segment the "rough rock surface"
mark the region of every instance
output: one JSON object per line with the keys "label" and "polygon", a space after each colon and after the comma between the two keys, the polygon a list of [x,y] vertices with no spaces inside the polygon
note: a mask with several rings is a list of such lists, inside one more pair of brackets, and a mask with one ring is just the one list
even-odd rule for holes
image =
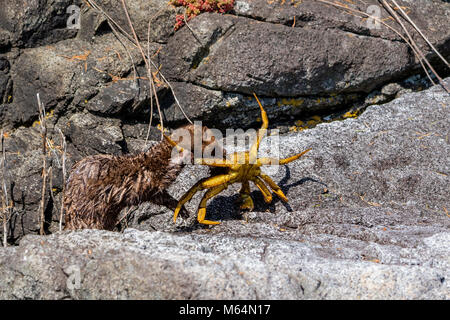
{"label": "rough rock surface", "polygon": [[[222,224],[210,228],[193,224],[195,216],[174,226],[171,211],[150,205],[137,209],[124,233],[88,230],[53,234],[45,237],[27,235],[18,246],[0,250],[0,298],[97,299],[102,298],[123,299],[372,299],[450,299],[450,233],[448,177],[450,170],[448,137],[450,120],[445,111],[449,106],[449,96],[438,86],[422,92],[407,94],[387,104],[369,107],[359,118],[319,125],[316,128],[280,137],[280,156],[284,157],[309,147],[314,149],[301,159],[279,169],[267,168],[268,172],[282,188],[290,200],[286,205],[275,199],[273,205],[266,205],[257,191],[252,193],[256,206],[255,211],[247,214],[247,221],[240,216],[234,204],[238,186],[232,187],[209,202],[207,215],[209,219],[221,220]],[[204,167],[188,166],[171,188],[171,193],[177,198],[206,172]],[[266,139],[261,147],[262,153],[275,152],[269,145],[273,136]],[[193,213],[200,198],[195,197],[187,207]]]}
{"label": "rough rock surface", "polygon": [[72,5],[80,6],[81,1],[77,0],[48,0],[40,1],[34,0],[30,1],[26,0],[20,0],[18,1],[6,2],[2,3],[2,8],[0,11],[0,53],[4,47],[34,47],[39,45],[53,43],[65,39],[74,37],[77,33],[76,29],[67,28],[67,22],[73,13],[69,8]]}
{"label": "rough rock surface", "polygon": [[[155,64],[168,79],[188,116],[218,129],[257,127],[258,107],[251,95],[254,90],[265,105],[273,126],[287,123],[286,128],[308,115],[321,114],[388,101],[411,89],[403,85],[416,75],[419,65],[401,38],[387,28],[374,26],[373,21],[356,17],[338,8],[315,1],[288,1],[236,0],[234,11],[224,15],[212,13],[199,15],[186,26],[174,33],[175,15],[184,10],[167,5],[167,0],[127,0],[130,17],[146,51],[149,19],[150,23],[149,50]],[[147,75],[139,50],[123,38],[117,39],[102,14],[86,6],[86,1],[5,1],[0,8],[0,123],[4,129],[7,158],[7,189],[14,206],[9,232],[10,243],[16,243],[23,235],[38,231],[37,216],[40,195],[42,154],[36,98],[38,92],[46,107],[50,150],[47,163],[52,166],[54,200],[47,189],[45,207],[47,232],[53,232],[58,223],[60,192],[62,188],[60,153],[61,140],[57,129],[61,129],[67,140],[67,168],[84,156],[100,153],[120,154],[145,150],[150,109]],[[449,2],[437,0],[399,1],[407,10],[418,26],[445,57],[450,56]],[[163,117],[167,126],[174,128],[187,122],[177,105],[171,92],[154,69]],[[129,33],[129,28],[121,5],[109,0],[96,0],[103,10]],[[80,29],[68,29],[67,24],[73,14],[69,5],[80,5]],[[378,1],[366,0],[349,3],[352,8],[368,13]],[[411,30],[420,47],[432,58],[436,68],[440,73],[435,57],[417,34]],[[378,7],[381,19],[398,28],[384,9]],[[414,192],[417,178],[405,176],[404,184]],[[150,131],[150,139],[158,140],[157,129]],[[328,158],[317,159],[317,167]],[[154,111],[154,125],[158,118],[158,112]]]}

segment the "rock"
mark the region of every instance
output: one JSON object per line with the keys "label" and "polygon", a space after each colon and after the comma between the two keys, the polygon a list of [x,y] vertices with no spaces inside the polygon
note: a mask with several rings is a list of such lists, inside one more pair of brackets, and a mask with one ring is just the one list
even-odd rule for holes
{"label": "rock", "polygon": [[[12,217],[9,224],[9,241],[13,242],[17,241],[26,234],[35,233],[39,232],[39,224],[38,215],[40,203],[42,195],[42,170],[43,166],[42,143],[42,138],[39,130],[39,126],[36,122],[35,125],[28,129],[20,128],[11,133],[5,130],[6,170],[5,181],[8,194],[8,199],[12,201]],[[52,188],[55,194],[61,191],[62,181],[60,155],[56,149],[49,149],[47,156],[47,170],[52,167]],[[56,206],[50,196],[49,187],[45,195],[46,231],[49,228],[52,220],[51,212]],[[71,165],[71,156],[68,157],[67,165]],[[60,141],[56,140],[54,144],[60,146]],[[49,126],[49,132],[53,132],[53,128]],[[50,185],[49,179],[46,186]]]}
{"label": "rock", "polygon": [[[11,123],[16,126],[21,125],[28,125],[37,119],[38,109],[36,103],[36,94],[40,93],[41,99],[47,110],[55,109],[55,114],[69,114],[75,108],[84,108],[101,113],[119,111],[129,105],[133,106],[142,104],[147,98],[144,80],[140,90],[129,92],[127,98],[119,98],[116,91],[123,91],[135,85],[133,75],[128,78],[128,74],[132,72],[131,58],[136,62],[140,61],[137,49],[129,51],[133,58],[128,57],[127,52],[112,35],[105,35],[98,38],[97,42],[89,43],[77,40],[63,41],[55,45],[24,50],[10,70],[11,76],[14,82],[13,91],[14,103],[7,106],[4,118],[4,123]],[[106,100],[107,95],[116,99],[119,106],[114,107],[112,99]],[[102,108],[97,105],[102,102],[108,104]],[[134,101],[133,92],[138,98]],[[114,89],[114,94],[110,91]]]}
{"label": "rock", "polygon": [[[407,94],[387,104],[369,107],[359,118],[317,125],[314,129],[279,137],[279,155],[284,157],[311,147],[312,151],[299,160],[281,168],[265,168],[291,200],[286,205],[275,197],[272,204],[266,205],[258,191],[251,192],[256,204],[254,212],[246,213],[247,221],[242,220],[234,202],[237,198],[237,186],[233,186],[209,202],[207,217],[213,220],[221,220],[222,224],[210,228],[192,224],[200,194],[186,206],[193,213],[188,220],[173,224],[170,209],[144,204],[131,214],[125,233],[89,230],[58,233],[47,236],[24,236],[19,246],[0,249],[0,297],[6,299],[337,299],[450,299],[449,281],[450,225],[445,208],[448,202],[449,146],[447,141],[449,118],[442,116],[442,111],[449,103],[448,95],[438,86],[422,92]],[[207,174],[207,168],[200,166],[187,166],[169,190],[177,199],[200,178]],[[276,136],[263,139],[261,154],[277,154],[271,142]],[[84,123],[90,119],[81,117],[75,122]]]}
{"label": "rock", "polygon": [[[152,69],[165,126],[172,129],[187,122],[161,75],[169,78],[180,103],[190,118],[219,129],[256,127],[260,125],[258,107],[252,95],[254,90],[266,108],[272,127],[295,130],[304,129],[298,123],[314,116],[330,121],[335,113],[355,115],[352,110],[362,110],[367,104],[387,102],[404,93],[425,89],[428,85],[417,72],[418,64],[401,38],[384,27],[379,29],[370,24],[370,19],[360,19],[338,8],[315,1],[285,1],[239,0],[230,14],[202,14],[188,22],[191,29],[186,26],[174,32],[175,14],[185,10],[167,5],[167,1],[127,0],[130,15],[145,51],[147,47],[147,26],[151,19],[149,50],[156,68]],[[67,135],[67,168],[82,157],[90,154],[139,152],[146,149],[150,143],[146,142],[150,105],[147,74],[140,50],[124,39],[118,40],[109,27],[104,17],[81,1],[49,1],[22,1],[6,4],[0,10],[0,123],[5,131],[9,169],[8,173],[18,215],[29,215],[31,223],[24,227],[15,229],[13,239],[35,228],[40,178],[41,138],[37,129],[38,112],[36,97],[37,92],[46,106],[51,148],[48,158],[54,169],[55,202],[47,200],[48,221],[55,221],[62,183],[58,127]],[[408,5],[409,14],[445,57],[449,56],[448,3],[436,0],[428,1],[421,0]],[[128,23],[120,3],[106,0],[96,2],[129,33]],[[81,30],[67,29],[68,5],[81,5]],[[411,173],[396,181],[416,195],[416,186],[422,185],[419,174]],[[172,225],[164,222],[165,213],[141,220],[157,229],[171,230]],[[376,167],[390,166],[394,169],[409,161],[406,154],[396,160],[377,159]],[[331,156],[342,168],[351,168],[350,150]],[[374,0],[348,4],[353,8],[368,12],[370,6],[379,4]],[[155,207],[141,207],[131,214],[137,219],[149,212],[165,212]],[[435,63],[435,58],[421,38],[413,31],[417,43]],[[380,181],[380,192],[389,193],[395,181],[388,180],[385,184]],[[199,173],[195,172],[182,178],[186,184],[193,182]],[[154,127],[150,132],[150,140],[159,140],[160,133]],[[381,18],[393,26],[394,22],[381,10]],[[324,155],[314,164],[319,168],[329,157]],[[335,189],[334,193],[349,195],[351,191]],[[153,124],[160,120],[154,105]],[[362,187],[368,187],[370,179],[362,179]],[[377,203],[365,195],[365,201]],[[334,135],[322,138],[333,141]],[[393,88],[391,83],[398,83],[400,87]],[[230,209],[229,216],[238,214]],[[373,179],[379,178],[375,171]]]}
{"label": "rock", "polygon": [[[393,98],[365,99],[366,94],[388,83],[410,75],[418,66],[407,47],[397,35],[385,27],[379,28],[368,21],[349,14],[338,8],[315,1],[256,1],[236,0],[234,13],[225,15],[212,13],[199,15],[187,26],[174,33],[175,14],[184,8],[175,9],[164,1],[139,1],[128,2],[128,9],[138,36],[146,47],[148,21],[151,20],[150,53],[163,74],[174,82],[173,86],[188,116],[218,126],[255,126],[254,121],[246,121],[257,106],[247,101],[253,91],[278,107],[267,109],[270,116],[281,121],[295,120],[307,113],[327,112],[351,104],[381,103]],[[29,126],[37,119],[36,94],[38,90],[48,109],[54,109],[57,116],[68,116],[85,109],[97,114],[115,115],[147,119],[149,97],[141,53],[134,47],[126,48],[111,32],[103,15],[84,5],[81,11],[81,28],[74,40],[76,30],[66,28],[70,13],[65,12],[69,5],[80,5],[80,2],[59,1],[57,5],[51,1],[41,2],[31,1],[22,8],[21,3],[8,4],[1,10],[0,42],[12,68],[8,75],[0,75],[0,92],[4,95],[0,118],[5,127]],[[434,0],[432,6],[421,0],[420,5],[410,4],[410,15],[445,57],[449,54],[449,33],[432,30],[446,30],[448,4]],[[166,123],[174,127],[187,121],[175,103],[168,87],[161,85],[158,90]],[[112,1],[97,1],[101,8],[126,30],[130,32],[122,6]],[[352,4],[351,8],[369,12],[379,3],[371,0],[364,3]],[[382,19],[387,21],[387,12],[378,7]],[[415,35],[415,40],[428,52],[427,46]],[[135,86],[135,75],[141,85],[138,91]],[[132,63],[137,64],[138,74],[133,73]],[[434,19],[425,19],[432,12]],[[26,49],[12,54],[18,48]]]}
{"label": "rock", "polygon": [[[449,102],[448,96],[440,86],[422,92],[407,94],[387,104],[369,107],[359,118],[320,124],[313,129],[264,139],[261,146],[261,153],[284,157],[312,148],[307,155],[285,167],[266,168],[290,198],[289,205],[276,200],[270,205],[265,205],[259,192],[254,190],[253,194],[260,204],[255,211],[269,211],[277,214],[268,214],[272,223],[285,223],[277,219],[299,216],[303,219],[318,219],[322,216],[316,212],[349,208],[368,208],[381,210],[379,220],[367,224],[369,235],[371,226],[384,223],[388,225],[401,221],[411,226],[425,223],[449,224],[445,211],[448,196],[447,177],[450,169],[447,154],[449,146],[447,142],[448,128],[448,117],[442,117],[442,111]],[[232,204],[237,198],[238,186],[233,186],[210,202],[208,211],[212,219],[227,220],[239,216],[239,212]],[[170,189],[177,200],[199,179],[208,173],[204,166],[190,166],[181,173]],[[142,225],[145,231],[152,227],[158,230],[175,230],[174,226],[162,224],[158,215],[155,222],[145,220]],[[194,215],[199,199],[198,195],[188,206]],[[140,215],[136,214],[135,220],[129,225],[135,228],[141,228],[137,222]],[[335,219],[343,219],[344,215],[336,214]],[[214,228],[212,232],[222,229],[222,225]],[[298,222],[290,227],[296,228],[302,223]],[[379,219],[370,214],[371,219]],[[255,219],[261,219],[257,214]]]}
{"label": "rock", "polygon": [[[304,95],[315,95],[354,91],[370,91],[388,74],[394,77],[401,74],[409,63],[407,47],[401,43],[367,37],[353,36],[338,30],[325,32],[254,21],[250,19],[227,16],[221,17],[216,14],[203,14],[189,23],[203,43],[198,43],[189,29],[180,30],[168,43],[164,52],[176,52],[176,55],[163,55],[163,72],[173,79],[193,82],[211,89],[249,94],[254,91],[261,96],[271,96],[294,97]],[[371,51],[371,55],[363,54]]]}
{"label": "rock", "polygon": [[72,11],[68,11],[69,5],[80,6],[82,1],[63,0],[29,1],[20,0],[12,2],[4,3],[0,12],[0,47],[8,45],[12,45],[20,47],[34,47],[40,45],[50,44],[64,39],[73,38],[77,33],[77,29],[68,28],[68,21],[71,20]]}
{"label": "rock", "polygon": [[[342,257],[340,252],[348,253],[349,247],[334,248],[335,255],[328,254],[330,243],[324,238],[322,243],[314,243],[256,237],[236,237],[224,234],[215,236],[170,234],[159,232],[146,232],[129,229],[123,234],[101,231],[88,230],[53,235],[48,237],[26,236],[19,247],[2,249],[0,253],[0,269],[2,273],[0,295],[2,299],[229,299],[449,299],[448,262],[443,260],[443,244],[449,243],[449,233],[442,233],[426,238],[415,248],[402,248],[403,264],[366,261]],[[387,256],[396,251],[387,246],[372,245],[373,249]],[[437,259],[441,263],[429,265]],[[448,253],[448,245],[444,249]]]}
{"label": "rock", "polygon": [[69,119],[65,133],[65,134],[71,141],[76,149],[84,156],[91,154],[105,153],[110,154],[121,154],[122,150],[120,146],[124,139],[120,124],[120,120],[116,119],[107,119],[93,115],[89,113],[82,113],[74,115]]}
{"label": "rock", "polygon": [[[129,15],[137,35],[140,40],[145,41],[149,38],[151,42],[165,43],[174,31],[175,17],[177,10],[165,0],[143,1],[130,1],[126,3]],[[124,10],[122,4],[115,1],[107,0],[95,1],[102,9],[105,12],[125,31],[132,36],[132,32],[129,26],[129,23]],[[88,32],[99,27],[104,20],[103,16],[97,16],[91,19],[86,19],[86,24],[82,24],[83,32]],[[148,35],[148,26],[150,20],[150,35]],[[93,14],[91,10],[88,14]]]}
{"label": "rock", "polygon": [[[338,29],[359,35],[389,40],[400,41],[402,38],[380,22],[351,10],[356,10],[374,16],[395,29],[401,30],[378,0],[370,0],[362,2],[351,2],[345,4],[349,11],[326,3],[314,0],[274,1],[268,2],[264,0],[235,0],[235,11],[236,15],[242,16],[261,21],[293,27],[311,29],[333,30]],[[450,33],[445,27],[448,19],[443,12],[449,11],[449,4],[444,1],[436,0],[431,1],[421,0],[407,3],[409,7],[403,8],[421,31],[430,30],[425,34],[431,42],[443,50],[448,50],[449,46],[448,37]],[[429,50],[421,37],[413,32],[413,28],[406,24],[409,31],[422,50]],[[427,19],[426,16],[433,16],[435,19]],[[440,29],[444,32],[435,32]],[[341,3],[334,3],[338,5],[344,5]]]}
{"label": "rock", "polygon": [[86,109],[94,113],[101,114],[107,116],[117,115],[126,112],[131,113],[135,110],[138,109],[142,110],[143,108],[148,109],[149,99],[148,100],[149,85],[147,80],[139,80],[135,81],[121,81],[113,82],[111,85],[104,88],[86,104]]}
{"label": "rock", "polygon": [[394,96],[402,89],[403,89],[399,84],[395,83],[392,83],[387,85],[382,88],[381,93],[389,97],[393,97]]}
{"label": "rock", "polygon": [[4,57],[0,57],[0,103],[5,103],[9,102],[8,93],[10,78],[8,74],[10,69],[10,65],[8,60]]}

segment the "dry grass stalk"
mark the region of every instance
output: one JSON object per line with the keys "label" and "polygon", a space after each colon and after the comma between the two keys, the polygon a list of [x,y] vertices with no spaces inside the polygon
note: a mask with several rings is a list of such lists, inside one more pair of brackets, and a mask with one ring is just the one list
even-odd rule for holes
{"label": "dry grass stalk", "polygon": [[399,6],[395,0],[392,0],[393,3],[399,10],[407,21],[408,21],[421,36],[442,61],[446,64],[446,66],[450,68],[450,64],[449,63],[438,51],[434,46],[423,33],[417,26],[410,18],[400,5]]}
{"label": "dry grass stalk", "polygon": [[[398,35],[412,50],[415,55],[419,61],[426,74],[433,84],[435,84],[428,72],[422,61],[423,60],[425,62],[432,72],[440,82],[440,84],[446,92],[450,93],[449,89],[445,85],[442,79],[436,72],[429,62],[414,42],[410,43],[410,40],[404,36],[397,30],[382,20],[367,13],[350,7],[349,6],[324,0],[315,0],[319,2],[326,4],[364,16],[372,19],[383,25]],[[386,2],[383,0],[381,0],[381,3]],[[392,9],[389,5],[387,6]],[[387,11],[392,14],[389,10]]]}
{"label": "dry grass stalk", "polygon": [[[151,68],[138,38],[133,25],[126,5],[125,0],[121,0],[122,6],[124,10],[125,14],[134,38],[135,42],[135,43],[140,51],[145,63],[149,81],[150,87],[150,97],[152,100],[152,93],[155,97],[155,99],[157,106],[158,112],[162,129],[164,129],[164,127],[162,115],[160,106],[159,101],[157,97],[156,88],[151,70]],[[163,140],[163,131],[161,131],[161,140]]]}
{"label": "dry grass stalk", "polygon": [[185,24],[191,32],[196,40],[200,43],[199,44],[203,46],[203,43],[202,42],[198,37],[196,33],[191,27],[188,23],[188,20],[185,12],[183,14],[184,16],[184,20]]}
{"label": "dry grass stalk", "polygon": [[2,128],[1,133],[1,138],[2,158],[2,162],[1,160],[2,166],[2,206],[3,238],[3,246],[6,247],[7,245],[7,236],[8,234],[7,225],[9,218],[10,207],[8,205],[8,197],[6,183],[6,156],[4,140],[4,133]]}
{"label": "dry grass stalk", "polygon": [[[153,95],[155,95],[155,99],[158,109],[161,124],[162,126],[162,118],[158,98],[156,95],[156,89],[151,71],[150,65],[156,70],[158,70],[158,66],[152,61],[149,48],[150,39],[149,35],[151,22],[156,15],[156,14],[149,20],[148,27],[148,32],[147,41],[148,39],[147,56],[144,52],[136,34],[127,10],[125,2],[122,0],[122,5],[124,8],[133,36],[127,32],[113,19],[93,0],[86,0],[89,5],[94,9],[98,11],[106,17],[109,25],[120,42],[126,47],[123,43],[118,34],[119,32],[135,46],[139,49],[146,65],[148,77],[153,84],[150,84],[150,95],[151,113],[150,117],[152,120],[153,108]],[[172,86],[162,73],[159,71],[159,75],[163,81],[171,91],[175,102],[182,113],[189,123],[193,123],[187,115],[177,97]],[[157,12],[158,14],[162,9]],[[148,140],[148,135],[146,141]]]}
{"label": "dry grass stalk", "polygon": [[47,169],[46,171],[47,163],[46,157],[47,153],[47,129],[45,121],[46,119],[45,107],[41,101],[38,92],[37,97],[39,112],[39,120],[40,128],[42,139],[42,153],[43,159],[42,180],[43,178],[41,196],[39,220],[40,226],[40,234],[43,235],[45,234],[45,198],[47,175]]}
{"label": "dry grass stalk", "polygon": [[125,228],[128,228],[128,218],[131,212],[136,210],[132,205],[131,207],[127,209],[125,213],[119,220],[116,225],[116,227],[119,226],[125,219]]}
{"label": "dry grass stalk", "polygon": [[55,199],[56,199],[54,195],[53,188],[53,166],[51,165],[50,164],[47,174],[49,178],[49,186],[50,194],[54,207],[55,205],[56,211],[58,211],[57,206]]}
{"label": "dry grass stalk", "polygon": [[59,133],[61,137],[61,144],[62,144],[61,148],[62,156],[61,154],[62,170],[62,182],[61,203],[60,212],[59,223],[59,231],[62,231],[62,223],[64,216],[64,196],[66,184],[66,156],[67,146],[65,137],[61,130],[61,129],[58,128]]}
{"label": "dry grass stalk", "polygon": [[[435,76],[438,80],[440,84],[447,93],[450,93],[450,91],[446,86],[443,80],[437,73],[426,58],[415,42],[405,26],[402,22],[398,15],[395,11],[391,6],[392,5],[388,4],[386,0],[382,0],[381,2],[386,9],[402,28],[407,36],[409,40],[409,44],[414,51],[418,53],[419,57],[419,61],[424,61]],[[427,74],[428,76],[428,73],[426,69],[422,63],[422,66]],[[430,80],[434,85],[434,82],[429,75]]]}
{"label": "dry grass stalk", "polygon": [[[424,69],[427,76],[432,84],[434,85],[436,84],[432,78],[424,64],[424,61],[426,61],[425,57],[414,41],[407,29],[399,18],[395,11],[394,11],[388,3],[382,0],[381,2],[386,9],[402,28],[406,34],[409,40],[407,43],[413,50],[423,69]],[[434,71],[435,75],[437,75],[437,73],[432,68],[432,66],[430,70]]]}

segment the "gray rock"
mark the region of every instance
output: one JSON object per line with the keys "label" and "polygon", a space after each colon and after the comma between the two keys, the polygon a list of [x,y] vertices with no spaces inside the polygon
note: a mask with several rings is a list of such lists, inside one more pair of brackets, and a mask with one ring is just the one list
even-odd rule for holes
{"label": "gray rock", "polygon": [[10,69],[10,65],[9,61],[5,58],[0,56],[0,103],[7,103],[9,99],[8,94],[8,85],[10,81],[10,78],[8,74]]}
{"label": "gray rock", "polygon": [[[149,47],[155,63],[172,82],[173,87],[186,113],[194,120],[201,120],[210,127],[221,129],[258,127],[258,106],[251,95],[252,91],[257,92],[268,113],[272,126],[292,127],[295,121],[311,114],[333,112],[364,103],[382,103],[411,90],[407,85],[399,91],[386,88],[383,94],[379,94],[381,87],[393,82],[403,84],[401,79],[415,83],[421,82],[415,75],[418,65],[400,38],[386,28],[370,28],[366,22],[339,9],[313,1],[291,1],[239,0],[231,14],[201,14],[189,23],[196,36],[186,26],[174,33],[175,14],[184,11],[167,5],[166,1],[135,0],[127,2],[138,36],[146,47],[148,21],[152,20]],[[11,240],[16,241],[21,235],[36,231],[37,207],[40,191],[41,138],[37,129],[37,115],[36,92],[40,94],[48,112],[49,138],[58,147],[60,142],[56,127],[63,129],[68,139],[68,170],[76,160],[89,154],[138,152],[145,150],[150,105],[143,60],[137,48],[117,40],[101,15],[82,5],[81,30],[66,30],[67,6],[82,1],[49,1],[10,2],[0,8],[0,122],[6,133],[8,172],[8,186],[14,199],[15,217]],[[334,211],[333,199],[339,198],[357,205],[372,203],[387,205],[383,197],[392,192],[396,201],[388,207],[398,212],[406,202],[416,216],[424,213],[416,208],[425,206],[425,210],[442,210],[442,206],[429,208],[442,194],[440,183],[446,176],[438,174],[435,181],[421,181],[422,174],[412,170],[402,175],[398,172],[403,165],[414,165],[433,156],[425,149],[431,136],[416,136],[424,147],[422,156],[417,160],[409,144],[397,145],[407,151],[402,154],[376,154],[375,160],[361,159],[356,166],[368,172],[359,178],[349,157],[352,152],[368,153],[372,150],[358,147],[358,141],[366,141],[359,131],[352,136],[357,142],[343,151],[337,146],[327,146],[328,154],[311,153],[315,170],[321,175],[310,177],[327,185],[328,192],[323,192],[323,185],[308,179],[286,189],[301,194],[302,200],[291,199],[291,208],[312,210],[308,204],[319,205],[315,202],[319,195],[330,202],[326,208]],[[408,2],[411,17],[445,56],[449,56],[448,3],[436,0]],[[135,227],[170,231],[175,227],[167,222],[169,211],[154,207],[141,207],[129,214],[137,220],[128,222]],[[165,127],[173,128],[186,123],[185,117],[176,105],[168,87],[157,81],[157,94],[160,98]],[[54,147],[48,157],[54,173],[53,184],[57,196],[54,204],[47,194],[46,209],[49,223],[58,217],[57,206],[62,183],[58,149]],[[104,0],[96,2],[128,31],[128,24],[119,3]],[[220,219],[234,219],[240,214],[228,204],[229,198],[218,196],[210,205],[224,207],[223,214],[211,209],[211,215]],[[192,169],[182,175],[177,183],[185,186],[174,191],[177,198],[206,170]],[[370,146],[395,140],[381,131],[374,141],[367,142]],[[369,191],[360,198],[349,186],[350,182],[358,183]],[[356,2],[352,7],[365,11],[378,1]],[[279,202],[271,206],[258,205],[258,210],[286,210]],[[276,177],[281,181],[294,173],[281,170]],[[429,56],[434,56],[416,34],[416,40]],[[326,170],[327,166],[347,173],[342,177]],[[432,190],[426,201],[415,200],[423,192]],[[150,130],[150,139],[159,140],[159,131]],[[331,133],[319,139],[335,142],[335,135]],[[397,139],[409,140],[402,131],[396,131]],[[153,124],[160,119],[155,106]],[[300,151],[289,149],[296,141],[282,146],[285,150]],[[405,189],[405,194],[399,193],[395,186]],[[322,175],[337,183],[321,180]],[[429,130],[419,123],[417,129]],[[316,151],[322,145],[312,143]],[[382,18],[387,19],[386,12],[382,10]],[[134,86],[137,78],[139,89]],[[134,74],[133,63],[137,66]]]}
{"label": "gray rock", "polygon": [[[192,224],[195,214],[174,226],[170,210],[154,206],[144,205],[136,210],[124,233],[89,230],[58,233],[45,237],[28,235],[22,239],[19,246],[0,249],[0,298],[9,299],[333,299],[450,299],[450,237],[448,213],[448,175],[450,170],[448,137],[449,119],[441,114],[449,102],[448,95],[438,86],[422,92],[407,94],[387,104],[369,107],[359,118],[319,125],[315,128],[280,137],[280,156],[284,157],[311,147],[312,151],[301,159],[277,170],[267,167],[267,171],[281,187],[290,200],[288,204],[282,203],[275,197],[272,205],[266,205],[258,191],[252,192],[256,207],[241,220],[235,203],[238,185],[211,200],[207,208],[207,218],[223,222],[211,228]],[[177,198],[207,173],[207,168],[188,165],[168,191]],[[261,154],[275,154],[269,140],[277,138],[272,136],[263,140]],[[199,200],[199,194],[186,206],[193,214]],[[139,216],[138,211],[145,211],[146,217]]]}
{"label": "gray rock", "polygon": [[[346,31],[352,34],[389,40],[400,41],[401,37],[377,21],[352,11],[348,12],[337,7],[314,0],[274,1],[268,2],[264,0],[235,0],[235,13],[240,16],[276,24],[280,24],[292,27],[311,29],[333,30],[337,29]],[[427,33],[427,38],[441,49],[448,50],[449,42],[448,43],[449,30],[445,27],[449,18],[446,13],[449,9],[449,5],[446,1],[436,0],[420,0],[412,2],[407,2],[407,8],[403,8],[414,22],[422,31],[427,30],[432,31]],[[367,0],[344,3],[348,8],[372,15],[389,24],[391,27],[398,28],[392,21],[391,17],[378,0]],[[429,50],[421,37],[414,34],[413,28],[407,23],[406,26],[422,50]],[[432,20],[426,18],[433,15]]]}
{"label": "gray rock", "polygon": [[67,28],[72,12],[68,11],[69,6],[73,5],[80,6],[82,1],[65,0],[27,1],[20,1],[6,2],[2,3],[2,8],[0,11],[0,47],[12,45],[20,47],[32,47],[54,43],[64,39],[73,38],[77,33],[77,29]]}
{"label": "gray rock", "polygon": [[193,82],[211,89],[249,94],[254,91],[263,96],[273,96],[292,97],[304,95],[315,95],[354,91],[370,91],[389,75],[393,77],[400,75],[409,64],[409,54],[406,46],[398,42],[359,36],[350,36],[344,31],[335,30],[326,32],[312,29],[292,28],[283,25],[252,21],[251,19],[213,14],[202,14],[190,23],[202,43],[198,43],[189,29],[180,30],[170,40],[163,52],[176,52],[175,55],[163,54],[163,71],[173,79]]}
{"label": "gray rock", "polygon": [[[143,1],[130,1],[126,3],[129,14],[138,38],[144,41],[149,37],[151,42],[165,43],[174,31],[175,17],[177,10],[165,0]],[[102,9],[105,12],[125,30],[128,34],[133,35],[121,3],[111,0],[101,0],[96,2]],[[100,27],[105,18],[96,15],[95,17],[89,17],[82,25],[82,32],[95,35],[95,29]],[[150,20],[150,34],[148,34],[148,26]],[[88,14],[92,14],[92,9]]]}
{"label": "gray rock", "polygon": [[124,139],[121,127],[120,126],[120,120],[116,119],[104,118],[93,115],[89,113],[80,113],[74,115],[69,119],[65,133],[68,138],[72,141],[74,147],[80,151],[82,155],[92,154],[96,153],[121,154],[122,152],[120,144]]}
{"label": "gray rock", "polygon": [[[320,243],[314,243],[256,237],[236,237],[232,235],[185,235],[140,231],[129,229],[124,234],[90,230],[53,235],[48,237],[26,236],[19,247],[0,250],[0,270],[2,274],[0,289],[0,297],[4,299],[215,299],[449,299],[448,275],[449,261],[443,261],[442,243],[448,243],[449,233],[442,233],[426,238],[415,248],[401,248],[402,255],[412,255],[418,257],[407,263],[379,263],[339,257],[324,256],[323,248],[330,249],[326,238]],[[388,256],[392,250],[388,247],[368,244]],[[335,252],[348,251],[347,247],[335,248]],[[436,260],[442,263],[428,265]]]}

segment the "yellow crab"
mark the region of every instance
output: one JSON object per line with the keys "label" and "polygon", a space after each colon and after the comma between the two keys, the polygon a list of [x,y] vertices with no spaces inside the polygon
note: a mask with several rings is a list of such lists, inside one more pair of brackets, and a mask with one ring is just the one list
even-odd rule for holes
{"label": "yellow crab", "polygon": [[183,205],[191,199],[198,191],[206,189],[208,190],[204,195],[199,205],[197,221],[202,224],[211,225],[221,224],[218,222],[205,219],[207,201],[217,195],[224,190],[231,184],[238,183],[242,184],[240,194],[242,201],[241,209],[253,210],[254,206],[253,201],[250,195],[250,181],[254,183],[260,190],[266,203],[270,203],[272,199],[271,193],[266,185],[267,184],[276,195],[286,202],[289,201],[281,189],[270,177],[262,172],[260,167],[264,165],[278,164],[283,165],[293,161],[301,157],[312,149],[308,149],[300,153],[285,159],[280,160],[272,158],[257,158],[257,154],[260,142],[266,133],[268,125],[268,120],[267,115],[255,93],[254,96],[261,110],[262,124],[261,128],[258,132],[255,143],[251,146],[250,151],[240,152],[233,153],[228,159],[213,159],[205,158],[195,159],[195,163],[209,166],[225,168],[226,173],[201,179],[187,192],[180,199],[174,212],[174,222],[176,222],[177,217]]}

